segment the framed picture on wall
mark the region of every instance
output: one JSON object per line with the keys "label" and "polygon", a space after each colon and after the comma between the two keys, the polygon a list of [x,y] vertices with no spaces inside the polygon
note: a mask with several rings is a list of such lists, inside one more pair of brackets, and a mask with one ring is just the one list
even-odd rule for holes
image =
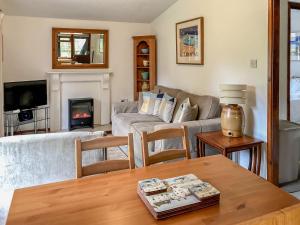
{"label": "framed picture on wall", "polygon": [[193,19],[177,23],[176,26],[176,60],[177,64],[204,65],[204,18],[202,17]]}
{"label": "framed picture on wall", "polygon": [[290,57],[292,61],[300,61],[300,32],[295,32],[297,33],[291,33],[290,48],[290,55],[291,53]]}

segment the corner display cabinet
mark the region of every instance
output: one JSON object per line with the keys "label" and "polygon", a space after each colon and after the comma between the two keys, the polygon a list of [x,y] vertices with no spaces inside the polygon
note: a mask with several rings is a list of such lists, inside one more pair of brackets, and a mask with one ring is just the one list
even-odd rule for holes
{"label": "corner display cabinet", "polygon": [[141,92],[153,90],[157,82],[157,76],[156,53],[156,36],[133,36],[134,46],[134,99],[138,101],[139,92]]}

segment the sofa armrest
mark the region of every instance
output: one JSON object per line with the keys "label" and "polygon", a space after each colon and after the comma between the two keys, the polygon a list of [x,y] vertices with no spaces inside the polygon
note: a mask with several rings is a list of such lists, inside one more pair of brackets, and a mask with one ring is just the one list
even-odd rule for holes
{"label": "sofa armrest", "polygon": [[112,115],[116,115],[122,113],[137,113],[138,111],[138,103],[136,102],[123,102],[119,103],[114,103],[112,107]]}

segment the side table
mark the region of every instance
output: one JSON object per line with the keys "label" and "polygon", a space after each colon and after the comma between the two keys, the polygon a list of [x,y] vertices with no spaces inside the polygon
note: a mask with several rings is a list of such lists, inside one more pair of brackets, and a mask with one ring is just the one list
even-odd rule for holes
{"label": "side table", "polygon": [[205,145],[208,145],[212,147],[217,150],[227,158],[232,153],[245,150],[249,150],[250,153],[248,170],[249,170],[258,175],[260,175],[261,159],[261,153],[263,141],[253,138],[249,136],[244,136],[237,138],[227,137],[223,135],[221,131],[215,132],[205,132],[197,134],[198,148],[198,157],[205,157]]}

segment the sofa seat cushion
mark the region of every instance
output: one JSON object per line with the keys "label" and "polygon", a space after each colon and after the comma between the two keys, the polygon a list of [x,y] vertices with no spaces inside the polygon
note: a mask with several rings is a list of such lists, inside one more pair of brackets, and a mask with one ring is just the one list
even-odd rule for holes
{"label": "sofa seat cushion", "polygon": [[151,115],[147,115],[136,113],[121,113],[116,115],[115,115],[112,121],[113,131],[113,135],[116,136],[127,136],[130,131],[130,129],[131,125],[136,123],[153,122],[163,122],[159,117]]}

